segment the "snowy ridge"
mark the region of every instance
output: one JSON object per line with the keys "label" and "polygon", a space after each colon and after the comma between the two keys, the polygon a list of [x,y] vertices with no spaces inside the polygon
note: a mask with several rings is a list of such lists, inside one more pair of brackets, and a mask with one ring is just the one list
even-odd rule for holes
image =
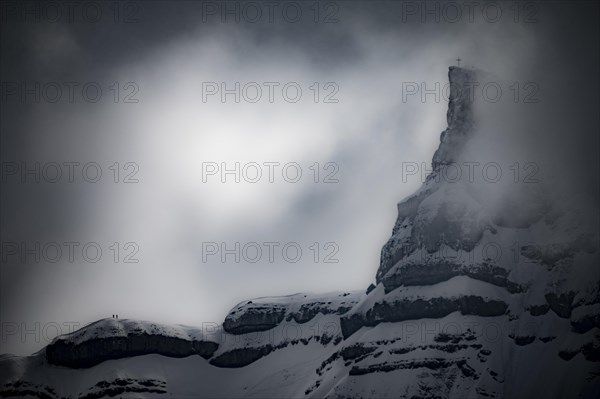
{"label": "snowy ridge", "polygon": [[51,344],[58,341],[62,341],[78,345],[86,341],[93,339],[111,338],[120,337],[125,338],[136,335],[157,335],[176,338],[191,341],[197,341],[206,340],[204,331],[200,328],[181,325],[170,325],[138,320],[106,318],[99,320],[69,334],[65,334],[55,338]]}

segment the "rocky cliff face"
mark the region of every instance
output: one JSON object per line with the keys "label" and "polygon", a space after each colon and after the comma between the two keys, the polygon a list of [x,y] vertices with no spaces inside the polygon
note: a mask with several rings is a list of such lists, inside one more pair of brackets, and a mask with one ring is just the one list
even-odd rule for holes
{"label": "rocky cliff face", "polygon": [[330,293],[317,296],[309,294],[297,294],[284,297],[272,297],[260,298],[240,303],[229,312],[223,324],[223,329],[227,332],[233,334],[240,334],[263,331],[274,328],[284,320],[289,321],[293,320],[297,323],[303,324],[311,320],[318,314],[333,314],[340,315],[347,312],[358,303],[361,297],[361,292],[347,292],[343,293]]}
{"label": "rocky cliff face", "polygon": [[[401,360],[367,361],[367,365],[353,368],[351,375],[414,369],[425,370],[424,376],[413,377],[402,387],[417,397],[461,397],[475,394],[496,397],[536,397],[542,393],[530,387],[544,385],[558,391],[563,384],[572,386],[568,396],[586,395],[589,389],[599,392],[597,353],[600,348],[599,315],[598,231],[585,223],[585,214],[551,203],[541,194],[544,187],[514,186],[515,196],[530,201],[502,207],[492,206],[483,199],[482,188],[465,177],[449,180],[448,168],[455,168],[464,160],[463,151],[467,142],[478,130],[479,122],[474,110],[475,97],[457,95],[466,83],[480,83],[483,78],[478,71],[450,67],[449,76],[452,89],[447,117],[448,126],[441,136],[441,143],[432,160],[432,172],[418,191],[398,204],[398,217],[389,240],[382,249],[380,265],[376,278],[378,285],[363,302],[341,318],[341,328],[345,338],[362,332],[361,340],[370,333],[366,328],[411,320],[428,320],[419,345],[389,349],[389,353],[402,354]],[[433,333],[449,328],[448,317],[452,318],[452,329],[465,333],[467,324],[483,328],[465,344],[443,349]],[[500,331],[493,343],[484,337],[486,328]],[[581,354],[579,361],[570,364],[564,360],[572,353]],[[547,381],[548,376],[558,374],[569,378],[559,377],[560,383]],[[437,372],[444,376],[443,386],[433,378]],[[535,357],[544,352],[544,364]],[[557,396],[557,391],[548,390],[548,395]],[[446,379],[453,374],[451,383]]]}
{"label": "rocky cliff face", "polygon": [[[519,193],[515,197],[526,199],[527,204],[517,203],[501,207],[488,205],[480,194],[487,187],[477,187],[463,175],[460,179],[447,179],[446,169],[459,163],[465,144],[477,128],[478,122],[473,112],[473,98],[451,94],[448,112],[448,128],[442,133],[440,145],[433,158],[433,170],[417,193],[398,204],[398,217],[389,240],[382,249],[380,266],[376,276],[377,282],[383,285],[386,293],[402,286],[433,286],[457,276],[463,276],[501,288],[519,298],[522,305],[509,310],[513,317],[518,318],[521,313],[549,309],[560,318],[570,318],[575,309],[580,308],[576,313],[588,313],[590,303],[597,303],[599,289],[598,256],[598,228],[587,223],[585,213],[551,204],[543,195],[543,182],[539,182],[540,187],[528,185],[514,186],[509,189]],[[460,86],[470,82],[482,82],[478,72],[451,66],[449,74],[450,82]],[[597,319],[597,314],[589,314],[586,319]],[[518,215],[524,208],[526,215]],[[572,325],[580,323],[572,318]]]}
{"label": "rocky cliff face", "polygon": [[433,157],[432,164],[433,171],[437,171],[441,166],[457,161],[457,157],[461,152],[465,144],[472,135],[475,127],[475,119],[472,105],[475,100],[474,92],[475,84],[479,82],[479,78],[474,70],[456,67],[449,67],[449,84],[450,90],[447,114],[447,129],[442,132],[440,138],[440,145]]}
{"label": "rocky cliff face", "polygon": [[[432,171],[418,191],[398,204],[398,216],[390,238],[383,248],[375,285],[364,292],[345,292],[320,295],[301,294],[244,301],[230,311],[221,327],[208,331],[135,322],[102,321],[55,341],[42,353],[28,359],[0,358],[2,395],[20,395],[35,392],[44,397],[79,396],[88,391],[96,398],[124,392],[149,392],[202,397],[318,397],[491,398],[571,397],[594,398],[600,396],[600,288],[597,224],[586,222],[586,213],[550,202],[540,187],[525,186],[511,187],[521,201],[491,204],[484,195],[486,188],[465,178],[445,179],[454,163],[463,161],[468,142],[482,128],[475,109],[476,99],[468,95],[470,85],[480,81],[482,72],[451,66],[449,73],[451,91],[447,117],[448,123],[432,161]],[[72,389],[53,365],[88,368],[79,384]],[[123,379],[118,370],[125,370],[131,376]],[[187,359],[168,360],[162,356]],[[135,360],[143,356],[143,366]],[[169,361],[169,372],[162,366]]]}
{"label": "rocky cliff face", "polygon": [[209,359],[217,349],[219,344],[202,338],[201,330],[184,327],[174,328],[170,326],[126,320],[104,319],[91,324],[83,329],[66,336],[59,337],[46,347],[45,352],[46,358],[49,364],[74,368],[88,368],[108,360],[152,354],[157,354],[170,357],[185,357],[193,355],[198,355]]}
{"label": "rocky cliff face", "polygon": [[223,324],[224,334],[219,336],[220,342],[226,342],[210,361],[214,366],[233,368],[245,366],[275,351],[299,344],[306,345],[314,341],[324,347],[339,343],[342,339],[339,327],[339,316],[345,314],[361,301],[365,294],[361,292],[342,292],[319,295],[305,294],[297,294],[284,297],[266,297],[240,303],[228,313]]}

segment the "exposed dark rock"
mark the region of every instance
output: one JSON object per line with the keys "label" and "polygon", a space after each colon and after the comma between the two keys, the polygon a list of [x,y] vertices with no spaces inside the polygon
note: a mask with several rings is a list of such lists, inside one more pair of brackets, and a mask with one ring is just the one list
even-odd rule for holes
{"label": "exposed dark rock", "polygon": [[573,301],[575,296],[575,292],[561,293],[559,294],[551,292],[544,295],[551,310],[553,310],[559,317],[564,318],[568,318],[571,316],[572,306]]}
{"label": "exposed dark rock", "polygon": [[320,342],[322,345],[326,345],[333,340],[333,336],[329,334],[325,333],[320,337],[316,337],[316,338],[320,338]]}
{"label": "exposed dark rock", "polygon": [[463,296],[458,299],[460,303],[459,310],[464,314],[469,314],[487,317],[499,316],[504,314],[508,308],[508,305],[502,301],[498,300],[487,300],[481,297],[474,295],[469,295],[467,296]]}
{"label": "exposed dark rock", "polygon": [[470,346],[466,344],[440,344],[436,345],[430,345],[425,347],[428,348],[433,349],[449,353],[454,353],[460,350],[463,350],[469,348]]}
{"label": "exposed dark rock", "polygon": [[427,359],[411,360],[404,360],[375,364],[363,367],[359,366],[353,366],[349,373],[351,375],[362,375],[377,372],[388,372],[400,369],[411,369],[426,368],[432,370],[437,370],[454,366],[457,366],[461,371],[465,377],[470,377],[477,379],[477,375],[474,369],[468,365],[466,359],[425,358]]}
{"label": "exposed dark rock", "polygon": [[316,373],[320,376],[322,376],[326,368],[332,363],[340,357],[340,351],[335,351],[330,357],[323,361],[319,367],[318,369],[317,367]]}
{"label": "exposed dark rock", "polygon": [[405,263],[398,270],[383,277],[381,281],[384,285],[386,292],[390,292],[399,286],[430,285],[436,284],[457,276],[466,276],[498,286],[507,288],[508,291],[512,293],[524,291],[522,287],[508,279],[508,270],[485,262],[476,266],[467,266],[450,262],[444,259],[440,259],[436,262],[430,261],[426,263]]}
{"label": "exposed dark rock", "polygon": [[587,361],[600,362],[600,345],[597,340],[593,342],[590,342],[581,347],[581,351]]}
{"label": "exposed dark rock", "polygon": [[494,398],[498,395],[494,392],[489,392],[485,389],[480,387],[477,387],[476,390],[477,394],[482,397],[489,397]]}
{"label": "exposed dark rock", "polygon": [[534,342],[536,337],[534,336],[515,336],[514,339],[516,345],[523,346],[528,345]]}
{"label": "exposed dark rock", "polygon": [[119,378],[110,382],[106,381],[101,381],[91,388],[92,391],[78,397],[81,399],[98,399],[106,397],[112,397],[126,393],[148,393],[167,394],[166,383],[163,381],[152,379],[138,380],[130,378]]}
{"label": "exposed dark rock", "polygon": [[468,328],[464,333],[460,334],[451,334],[442,332],[438,334],[434,337],[434,342],[449,343],[447,342],[455,343],[459,343],[464,340],[469,341],[476,339],[474,333]]}
{"label": "exposed dark rock", "polygon": [[314,302],[316,303],[303,304],[298,311],[290,313],[287,317],[288,321],[292,319],[298,323],[302,324],[307,322],[314,318],[318,313],[325,314],[336,314],[340,315],[348,312],[351,308],[351,306],[341,306],[337,308],[333,308],[329,306],[327,306],[328,304],[324,302]]}
{"label": "exposed dark rock", "polygon": [[458,267],[454,264],[443,261],[435,264],[411,263],[404,263],[401,268],[395,272],[387,275],[381,280],[385,288],[386,293],[390,292],[396,288],[402,286],[425,285],[431,285],[442,282],[459,275]]}
{"label": "exposed dark rock", "polygon": [[571,324],[574,330],[579,333],[585,333],[595,327],[600,328],[600,314],[590,314],[575,320],[571,320]]}
{"label": "exposed dark rock", "polygon": [[5,398],[9,398],[24,397],[28,398],[33,397],[41,399],[62,399],[62,397],[58,396],[53,388],[43,385],[35,384],[22,380],[18,380],[6,384],[0,388],[0,397]]}
{"label": "exposed dark rock", "polygon": [[450,67],[448,74],[450,85],[450,91],[447,114],[447,129],[441,133],[440,141],[440,145],[434,154],[432,162],[432,167],[434,171],[442,165],[451,163],[456,161],[457,157],[468,140],[472,136],[475,123],[472,104],[474,99],[470,96],[465,94],[466,84],[478,82],[477,71],[463,68]]}
{"label": "exposed dark rock", "polygon": [[575,350],[571,349],[567,350],[567,349],[559,351],[559,356],[564,360],[570,360],[574,357],[579,353],[582,353],[584,357],[587,361],[600,362],[600,345],[597,340],[583,344],[580,348]]}
{"label": "exposed dark rock", "polygon": [[383,247],[381,251],[380,261],[380,265],[376,275],[376,283],[380,283],[385,275],[396,263],[416,250],[417,246],[415,241],[411,239],[407,240],[399,240],[397,237],[398,232],[405,227],[404,223],[407,218],[410,220],[416,215],[419,205],[430,193],[430,191],[425,191],[407,198],[397,205],[398,211],[398,216],[392,231],[392,235],[388,241]]}
{"label": "exposed dark rock", "polygon": [[543,305],[533,305],[529,307],[529,311],[532,316],[540,316],[546,314],[549,310],[550,309],[549,305],[545,304]]}
{"label": "exposed dark rock", "polygon": [[488,360],[488,356],[492,353],[490,350],[484,349],[482,349],[478,352],[477,357],[480,362],[485,362]]}
{"label": "exposed dark rock", "polygon": [[193,355],[198,355],[209,359],[218,348],[218,343],[206,341],[192,341],[174,337],[159,335],[152,335],[144,333],[125,337],[93,338],[78,344],[60,339],[55,341],[46,347],[46,356],[49,363],[74,368],[88,368],[107,360],[150,354],[157,354],[170,357],[185,357]]}
{"label": "exposed dark rock", "polygon": [[402,300],[393,302],[377,302],[364,314],[353,314],[348,317],[342,317],[340,320],[342,335],[347,338],[363,326],[374,326],[382,322],[394,322],[426,318],[440,318],[458,310],[465,314],[471,314],[481,316],[495,316],[504,315],[509,305],[499,300],[486,300],[477,296],[469,295],[456,298],[445,298],[441,297],[429,299]]}
{"label": "exposed dark rock", "polygon": [[234,349],[224,353],[210,360],[210,364],[218,367],[235,368],[242,367],[248,365],[272,352],[276,348],[268,343],[267,345],[259,347],[253,347]]}
{"label": "exposed dark rock", "polygon": [[476,371],[465,361],[458,361],[456,363],[458,367],[462,372],[465,377],[473,377],[474,379],[478,379],[478,376]]}
{"label": "exposed dark rock", "polygon": [[344,360],[353,360],[358,358],[364,355],[369,354],[373,352],[378,348],[374,347],[367,347],[360,343],[355,344],[341,349],[340,354]]}
{"label": "exposed dark rock", "polygon": [[579,353],[580,353],[580,350],[574,350],[576,351],[568,350],[560,350],[558,354],[563,360],[568,361],[572,359],[574,357]]}
{"label": "exposed dark rock", "polygon": [[271,329],[279,324],[284,318],[286,311],[284,307],[275,305],[266,305],[252,304],[252,306],[247,308],[239,315],[234,312],[228,314],[223,323],[223,329],[227,332],[233,334],[241,334],[264,331]]}
{"label": "exposed dark rock", "polygon": [[417,347],[411,346],[410,345],[408,346],[397,348],[393,348],[388,351],[391,354],[405,354],[415,350],[421,347]]}

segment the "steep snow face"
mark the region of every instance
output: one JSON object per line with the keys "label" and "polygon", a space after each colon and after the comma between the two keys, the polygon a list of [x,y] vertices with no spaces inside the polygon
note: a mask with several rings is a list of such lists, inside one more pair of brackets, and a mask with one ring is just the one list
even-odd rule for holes
{"label": "steep snow face", "polygon": [[383,248],[375,286],[366,291],[267,297],[241,302],[228,313],[222,326],[212,325],[199,328],[160,325],[147,322],[107,319],[96,322],[70,335],[59,337],[43,351],[29,358],[0,357],[0,396],[19,396],[99,398],[116,396],[186,397],[443,398],[532,398],[600,398],[600,281],[597,225],[586,220],[585,210],[570,209],[550,201],[543,187],[523,186],[492,203],[489,195],[465,176],[450,180],[452,164],[464,160],[467,143],[482,128],[468,87],[482,79],[482,71],[450,67],[451,96],[447,115],[448,123],[432,161],[432,171],[418,191],[398,204],[398,216],[390,238]]}

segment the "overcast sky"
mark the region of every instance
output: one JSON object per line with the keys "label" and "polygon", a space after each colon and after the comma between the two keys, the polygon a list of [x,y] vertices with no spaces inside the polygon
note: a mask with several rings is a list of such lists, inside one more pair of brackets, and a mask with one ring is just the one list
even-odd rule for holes
{"label": "overcast sky", "polygon": [[[364,290],[374,279],[381,249],[394,227],[397,203],[420,186],[419,176],[402,177],[407,162],[429,166],[447,119],[443,88],[455,59],[521,85],[519,101],[533,90],[539,103],[518,105],[531,118],[480,148],[480,158],[500,161],[498,151],[522,162],[538,161],[548,166],[545,174],[577,195],[598,201],[598,66],[597,5],[590,2],[542,2],[515,15],[514,3],[497,3],[502,16],[478,1],[472,18],[461,2],[459,18],[441,2],[427,2],[441,14],[419,14],[423,2],[323,2],[315,15],[314,2],[277,3],[271,18],[265,2],[255,2],[255,9],[243,8],[243,3],[227,2],[232,14],[220,15],[225,3],[147,1],[122,4],[117,15],[109,2],[99,2],[102,15],[93,23],[95,9],[75,9],[72,21],[64,4],[57,7],[63,15],[55,22],[47,21],[52,10],[42,9],[39,23],[14,4],[2,10],[1,76],[2,80],[2,183],[1,352],[29,353],[40,348],[69,322],[84,324],[117,313],[121,317],[194,325],[222,321],[229,309],[243,299],[308,291]],[[22,167],[34,168],[37,161],[52,177],[54,162],[63,166],[60,182],[19,181]],[[440,84],[439,102],[430,94],[422,102],[420,93],[403,98],[408,84],[423,84],[430,90]],[[92,162],[99,164],[103,176],[95,184],[82,179],[82,166]],[[232,169],[237,161],[246,173],[237,184],[232,174],[220,176],[221,164]],[[233,249],[240,242],[239,264],[230,253],[223,262],[213,243]],[[41,101],[25,93],[26,105],[19,102],[23,81],[27,89],[41,83]],[[84,85],[103,89],[98,102],[88,102],[80,92]],[[97,263],[86,261],[81,251],[87,242],[92,259],[97,246],[103,250]],[[239,82],[239,103],[231,93],[221,102],[221,88],[234,89]],[[40,242],[41,261],[20,250],[33,248]],[[55,256],[51,242],[64,249],[55,264],[47,261]],[[66,82],[76,82],[73,101],[69,101]],[[72,262],[68,257],[67,242],[77,242]],[[72,183],[65,162],[77,162]],[[57,84],[63,95],[53,104],[54,92]],[[26,327],[41,334],[21,337]],[[263,178],[253,184],[258,163]],[[257,9],[263,13],[258,22],[251,22]],[[94,164],[86,176],[93,180],[96,168]],[[257,244],[263,252],[255,264]],[[273,246],[273,263],[269,258],[269,245]],[[298,168],[303,175],[294,182]],[[15,164],[18,175],[9,174]]]}

